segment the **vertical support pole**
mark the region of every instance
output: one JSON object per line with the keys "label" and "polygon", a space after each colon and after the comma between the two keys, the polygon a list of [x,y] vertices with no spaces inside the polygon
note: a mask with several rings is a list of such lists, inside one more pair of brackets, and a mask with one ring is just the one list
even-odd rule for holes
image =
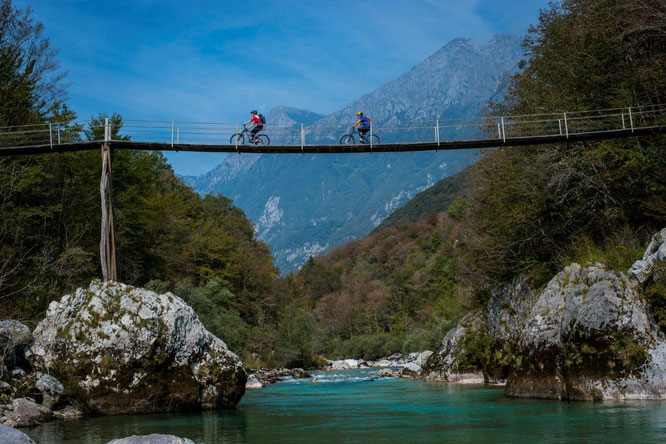
{"label": "vertical support pole", "polygon": [[177,128],[177,136],[176,143],[179,144],[180,144],[180,128]]}
{"label": "vertical support pole", "polygon": [[631,107],[628,108],[629,114],[629,118],[631,131],[633,134],[634,130],[634,127],[632,111]]}
{"label": "vertical support pole", "polygon": [[562,126],[562,120],[560,119],[558,119],[559,133],[560,136],[563,135]]}
{"label": "vertical support pole", "polygon": [[625,130],[626,130],[625,116],[622,112],[621,116],[622,120],[622,129]]}
{"label": "vertical support pole", "polygon": [[174,145],[174,121],[172,121],[171,124],[171,147],[175,146]]}
{"label": "vertical support pole", "polygon": [[440,132],[439,121],[437,118],[436,123],[436,138],[438,149],[440,145]]}
{"label": "vertical support pole", "polygon": [[370,122],[370,150],[372,154],[373,148],[373,124],[374,123]]}
{"label": "vertical support pole", "polygon": [[305,136],[304,129],[304,125],[305,124],[301,123],[301,148],[303,155],[304,153]]}
{"label": "vertical support pole", "polygon": [[49,128],[50,144],[51,150],[53,147],[53,136],[52,127],[52,123],[49,123]]}
{"label": "vertical support pole", "polygon": [[504,144],[506,141],[505,126],[504,117],[501,117],[501,124],[502,132],[501,130],[503,142]]}
{"label": "vertical support pole", "polygon": [[565,129],[566,137],[568,140],[569,136],[568,123],[567,117],[567,115],[565,112],[564,114],[564,119]]}
{"label": "vertical support pole", "polygon": [[57,130],[57,142],[59,146],[61,143],[61,131],[59,127]]}
{"label": "vertical support pole", "polygon": [[100,258],[103,280],[106,281],[117,281],[117,275],[115,249],[114,226],[111,196],[111,149],[107,140],[102,145],[101,151],[102,157],[102,172],[100,184],[101,205],[102,213],[101,229],[100,250]]}
{"label": "vertical support pole", "polygon": [[502,137],[501,125],[498,121],[497,125],[498,135],[498,139],[501,139]]}
{"label": "vertical support pole", "polygon": [[236,132],[234,140],[235,144],[236,151],[237,151],[239,155],[240,153],[238,149],[238,139],[240,138],[240,134],[239,125],[237,122],[236,127]]}
{"label": "vertical support pole", "polygon": [[105,117],[104,130],[104,141],[109,141],[110,139],[110,129],[108,116],[106,119]]}

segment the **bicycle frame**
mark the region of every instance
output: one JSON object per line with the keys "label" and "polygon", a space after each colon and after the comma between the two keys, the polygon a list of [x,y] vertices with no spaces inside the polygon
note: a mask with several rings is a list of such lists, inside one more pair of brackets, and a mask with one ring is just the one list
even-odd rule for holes
{"label": "bicycle frame", "polygon": [[[245,137],[247,137],[249,142],[251,143],[253,138],[254,138],[251,133],[251,129],[249,128],[245,125],[243,125],[243,129],[240,134]],[[254,127],[255,126],[251,127],[254,128]]]}
{"label": "bicycle frame", "polygon": [[355,137],[355,135],[358,140],[366,140],[367,142],[368,138],[366,137],[362,137],[360,132],[358,128],[352,127],[352,131],[349,134],[350,136]]}

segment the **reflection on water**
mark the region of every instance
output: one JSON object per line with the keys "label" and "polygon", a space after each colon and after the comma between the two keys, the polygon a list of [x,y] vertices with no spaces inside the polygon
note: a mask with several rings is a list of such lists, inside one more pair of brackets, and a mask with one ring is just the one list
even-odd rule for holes
{"label": "reflection on water", "polygon": [[252,442],[300,442],[385,441],[420,442],[458,441],[567,442],[637,442],[666,442],[666,402],[653,401],[635,402],[573,403],[505,398],[501,388],[481,386],[464,386],[393,379],[374,380],[376,369],[321,372],[313,376],[323,379],[322,383],[312,383],[308,380],[290,380],[258,390],[248,390],[236,410],[179,414],[111,416],[48,424],[26,432],[39,443],[104,443],[113,438],[138,434],[165,433],[188,437],[199,443]]}

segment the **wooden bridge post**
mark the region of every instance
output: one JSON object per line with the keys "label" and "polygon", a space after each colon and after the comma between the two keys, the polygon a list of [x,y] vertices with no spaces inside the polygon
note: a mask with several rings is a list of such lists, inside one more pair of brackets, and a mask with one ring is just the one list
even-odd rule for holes
{"label": "wooden bridge post", "polygon": [[106,281],[117,281],[117,274],[115,252],[114,223],[111,196],[111,150],[109,142],[105,141],[102,145],[101,149],[102,161],[102,170],[100,186],[102,216],[101,227],[100,252],[100,256],[103,279]]}

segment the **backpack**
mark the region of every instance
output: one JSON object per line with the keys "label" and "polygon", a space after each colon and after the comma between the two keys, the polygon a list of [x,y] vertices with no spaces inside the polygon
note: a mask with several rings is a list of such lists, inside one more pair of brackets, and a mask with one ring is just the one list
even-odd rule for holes
{"label": "backpack", "polygon": [[264,116],[262,114],[258,114],[259,119],[260,118],[262,125],[265,124],[266,124],[266,120]]}
{"label": "backpack", "polygon": [[371,123],[371,118],[367,116],[365,116],[369,124]]}

